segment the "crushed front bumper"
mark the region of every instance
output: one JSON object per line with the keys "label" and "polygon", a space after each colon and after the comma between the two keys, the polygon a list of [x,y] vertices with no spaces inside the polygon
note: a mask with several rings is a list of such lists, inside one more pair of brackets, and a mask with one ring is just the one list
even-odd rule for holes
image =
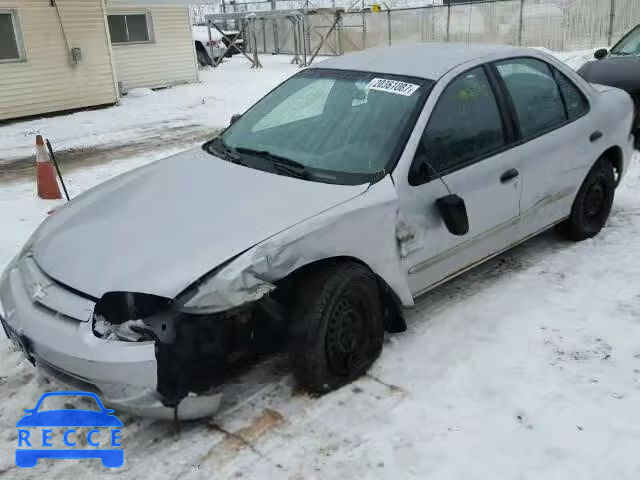
{"label": "crushed front bumper", "polygon": [[[12,265],[0,284],[0,301],[5,319],[0,316],[5,332],[9,337],[39,369],[45,376],[74,389],[97,392],[104,403],[116,409],[154,418],[174,418],[174,410],[163,405],[156,390],[157,378],[157,364],[153,342],[135,342],[111,341],[98,338],[92,333],[91,314],[82,320],[61,313],[51,308],[53,304],[65,303],[65,296],[56,295],[55,289],[62,288],[56,285],[41,272],[30,271],[26,260],[22,258]],[[218,409],[221,398],[220,394],[188,396],[181,401],[178,408],[178,418],[188,420],[212,415]],[[77,312],[78,302],[86,308],[87,300],[74,302],[68,301],[63,306],[70,305],[69,312]],[[51,288],[51,298],[46,298]]]}

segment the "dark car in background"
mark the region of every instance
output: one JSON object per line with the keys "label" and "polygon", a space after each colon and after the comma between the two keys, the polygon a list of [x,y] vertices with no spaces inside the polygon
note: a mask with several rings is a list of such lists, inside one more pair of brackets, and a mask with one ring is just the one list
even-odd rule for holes
{"label": "dark car in background", "polygon": [[589,82],[620,88],[628,92],[634,100],[635,106],[635,118],[633,126],[633,132],[636,138],[636,148],[640,148],[640,24],[624,36],[618,43],[609,50],[604,48],[596,51],[594,55],[596,60],[587,63],[579,69],[578,73]]}

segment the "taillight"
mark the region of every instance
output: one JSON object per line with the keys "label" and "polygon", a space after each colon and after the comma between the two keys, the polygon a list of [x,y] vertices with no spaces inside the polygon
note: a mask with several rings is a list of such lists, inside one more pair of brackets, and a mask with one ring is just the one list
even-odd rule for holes
{"label": "taillight", "polygon": [[217,40],[213,40],[211,41],[207,41],[207,46],[209,46],[218,47],[218,43],[219,44]]}

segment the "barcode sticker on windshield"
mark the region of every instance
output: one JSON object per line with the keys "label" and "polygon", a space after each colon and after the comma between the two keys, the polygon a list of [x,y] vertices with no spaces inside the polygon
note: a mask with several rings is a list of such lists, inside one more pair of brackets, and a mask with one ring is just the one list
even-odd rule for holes
{"label": "barcode sticker on windshield", "polygon": [[412,95],[415,91],[419,89],[419,85],[393,80],[378,78],[373,78],[367,86],[368,89],[408,96]]}

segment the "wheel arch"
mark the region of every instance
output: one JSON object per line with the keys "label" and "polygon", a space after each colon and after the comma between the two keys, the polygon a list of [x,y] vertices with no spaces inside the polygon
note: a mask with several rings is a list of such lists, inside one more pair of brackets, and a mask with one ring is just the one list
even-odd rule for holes
{"label": "wheel arch", "polygon": [[624,156],[622,148],[618,146],[611,146],[600,155],[599,159],[604,159],[608,161],[613,167],[616,180],[616,187],[623,175],[624,163]]}
{"label": "wheel arch", "polygon": [[284,277],[275,283],[278,288],[287,290],[293,292],[303,283],[305,278],[309,275],[316,275],[319,271],[336,265],[342,263],[353,263],[361,265],[371,272],[375,278],[379,289],[385,323],[385,330],[392,333],[402,332],[406,330],[406,322],[402,313],[402,302],[398,294],[387,282],[382,276],[378,274],[364,261],[356,257],[344,255],[319,259],[301,266]]}

